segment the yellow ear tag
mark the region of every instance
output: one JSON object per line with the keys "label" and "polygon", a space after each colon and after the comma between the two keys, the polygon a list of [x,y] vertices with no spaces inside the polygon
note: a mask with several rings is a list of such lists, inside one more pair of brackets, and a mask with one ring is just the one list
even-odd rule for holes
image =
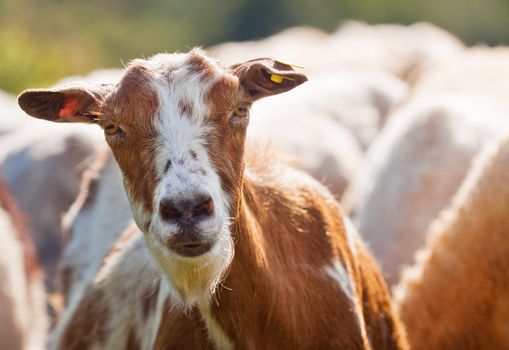
{"label": "yellow ear tag", "polygon": [[282,83],[283,79],[283,76],[274,74],[271,74],[271,78],[270,76],[271,81],[275,82],[276,83]]}

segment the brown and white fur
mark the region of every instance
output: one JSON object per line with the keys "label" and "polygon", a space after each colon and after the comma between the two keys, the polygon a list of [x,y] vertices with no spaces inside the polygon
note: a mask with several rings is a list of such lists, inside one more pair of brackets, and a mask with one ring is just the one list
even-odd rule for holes
{"label": "brown and white fur", "polygon": [[27,350],[44,348],[45,343],[47,322],[45,296],[41,270],[36,257],[35,249],[26,230],[26,221],[19,211],[14,201],[2,179],[0,179],[0,308],[0,349]]}
{"label": "brown and white fur", "polygon": [[[210,59],[199,49],[186,54],[159,54],[148,60],[133,60],[117,86],[69,86],[54,90],[28,90],[18,97],[20,105],[29,115],[53,121],[97,123],[104,128],[107,141],[119,165],[136,224],[143,233],[150,255],[139,249],[133,256],[135,269],[118,278],[132,287],[104,303],[104,289],[115,268],[125,268],[119,262],[126,251],[140,245],[134,228],[123,234],[72,313],[64,316],[53,346],[67,349],[102,348],[111,341],[123,341],[124,346],[147,344],[153,348],[264,348],[296,348],[395,349],[406,348],[403,330],[392,310],[391,301],[379,271],[354,231],[346,228],[338,204],[323,187],[308,177],[262,154],[253,161],[245,161],[244,149],[249,107],[256,99],[290,90],[307,79],[284,63],[265,58],[225,67]],[[141,304],[131,303],[131,310],[116,307],[122,298],[134,299],[137,286],[149,287],[157,276],[162,276],[154,316],[150,321],[139,323],[134,315],[141,312]],[[145,329],[142,334],[109,327],[115,312],[124,312],[136,330]],[[138,271],[144,267],[149,277],[141,283]],[[148,255],[158,262],[150,267]]]}

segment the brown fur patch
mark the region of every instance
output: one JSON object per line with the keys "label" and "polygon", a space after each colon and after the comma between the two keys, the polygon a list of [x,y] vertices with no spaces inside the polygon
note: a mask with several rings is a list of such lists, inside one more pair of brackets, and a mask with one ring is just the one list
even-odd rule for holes
{"label": "brown fur patch", "polygon": [[59,348],[70,350],[83,350],[90,349],[95,343],[104,344],[107,338],[108,334],[107,324],[110,313],[107,305],[104,301],[102,292],[98,291],[93,291],[89,293],[85,292],[84,297],[80,302],[72,318],[67,325],[60,341]]}
{"label": "brown fur patch", "polygon": [[236,105],[243,102],[243,96],[239,94],[239,80],[233,76],[225,74],[222,78],[217,79],[205,96],[205,100],[211,111],[210,117],[215,130],[209,135],[209,146],[208,153],[214,168],[219,172],[223,189],[235,203],[237,199],[238,186],[241,182],[241,176],[243,169],[243,156],[246,131],[247,124],[236,123],[232,123],[229,118]]}
{"label": "brown fur patch", "polygon": [[134,63],[129,67],[121,81],[118,89],[111,94],[104,103],[102,124],[115,123],[123,130],[123,134],[119,136],[108,136],[107,140],[120,167],[123,172],[126,186],[132,200],[142,205],[148,212],[152,212],[152,203],[153,193],[158,181],[155,165],[155,150],[157,146],[155,142],[155,133],[153,121],[159,107],[159,98],[152,84],[152,76],[150,71],[140,63]]}
{"label": "brown fur patch", "polygon": [[158,350],[187,349],[215,349],[210,342],[205,328],[201,320],[201,316],[195,308],[189,312],[185,313],[172,309],[170,301],[166,300],[162,310],[158,310],[162,313],[162,318],[153,349]]}
{"label": "brown fur patch", "polygon": [[127,350],[141,350],[141,345],[135,330],[133,329],[132,328],[129,332],[127,340],[126,349]]}
{"label": "brown fur patch", "polygon": [[215,69],[210,63],[207,58],[200,54],[195,52],[191,52],[185,63],[188,67],[189,72],[193,74],[199,75],[201,81],[209,81],[214,80],[215,74]]}
{"label": "brown fur patch", "polygon": [[178,102],[178,106],[179,112],[181,115],[189,116],[188,117],[192,116],[194,112],[193,109],[192,105],[188,102],[181,100]]}

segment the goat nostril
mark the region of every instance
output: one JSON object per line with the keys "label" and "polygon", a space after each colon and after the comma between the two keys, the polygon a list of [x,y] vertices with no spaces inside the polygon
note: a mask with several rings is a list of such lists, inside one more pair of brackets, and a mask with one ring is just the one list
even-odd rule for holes
{"label": "goat nostril", "polygon": [[160,214],[163,219],[168,220],[176,220],[181,218],[182,216],[182,212],[173,206],[170,201],[162,201],[160,205]]}
{"label": "goat nostril", "polygon": [[189,199],[173,201],[169,199],[165,199],[160,202],[159,209],[159,213],[161,218],[166,221],[170,221],[176,223],[191,223],[192,221],[196,221],[204,219],[212,215],[214,211],[214,206],[212,198],[209,196],[198,196],[193,199]]}
{"label": "goat nostril", "polygon": [[193,217],[204,217],[212,215],[214,211],[214,205],[211,197],[208,197],[208,198],[197,205],[193,208]]}

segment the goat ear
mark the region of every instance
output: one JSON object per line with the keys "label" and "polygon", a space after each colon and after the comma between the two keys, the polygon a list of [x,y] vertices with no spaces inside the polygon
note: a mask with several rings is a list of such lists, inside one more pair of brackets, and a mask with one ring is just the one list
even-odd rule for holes
{"label": "goat ear", "polygon": [[50,89],[32,89],[26,90],[18,96],[18,103],[22,110],[31,116],[41,119],[57,122],[80,122],[93,123],[100,108],[100,105],[108,93],[113,89],[113,85],[108,84],[100,85],[90,85],[81,83],[64,86],[60,88]]}
{"label": "goat ear", "polygon": [[270,58],[260,58],[231,66],[232,71],[237,75],[240,81],[241,85],[253,101],[263,97],[286,92],[307,81],[307,77],[303,74],[294,71],[293,66]]}

